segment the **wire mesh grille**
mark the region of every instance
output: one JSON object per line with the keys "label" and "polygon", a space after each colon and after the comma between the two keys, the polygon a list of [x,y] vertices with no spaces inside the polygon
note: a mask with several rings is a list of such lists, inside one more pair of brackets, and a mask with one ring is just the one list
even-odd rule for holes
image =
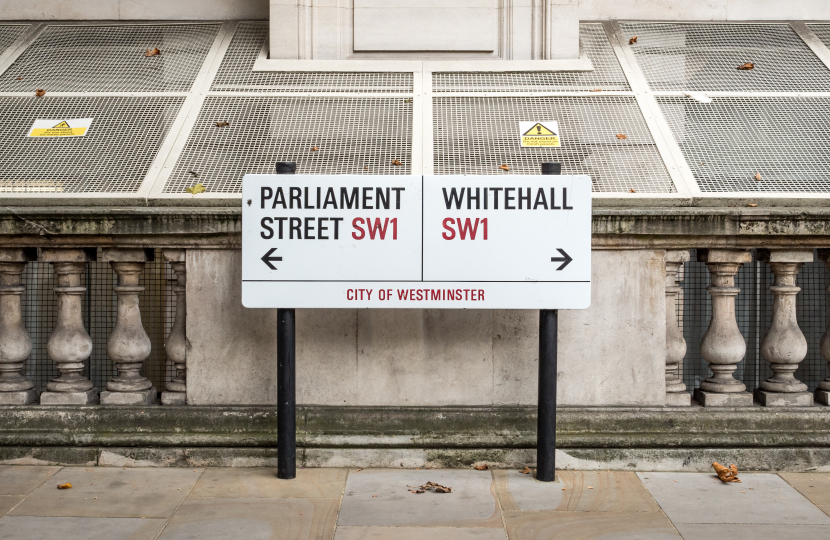
{"label": "wire mesh grille", "polygon": [[[208,96],[185,147],[164,189],[164,193],[185,193],[185,188],[201,182],[209,192],[240,193],[243,175],[250,173],[272,173],[277,161],[295,161],[299,174],[411,174],[412,102],[403,98],[310,97],[240,97]],[[217,127],[217,122],[229,122],[229,126]]]}
{"label": "wire mesh grille", "polygon": [[[631,47],[652,90],[734,91],[830,91],[830,71],[814,54],[798,35],[787,24],[682,23],[674,24],[652,23],[622,23],[621,27],[626,38],[637,36],[638,40]],[[740,70],[736,68],[748,62],[755,64],[752,70]]]}
{"label": "wire mesh grille", "polygon": [[593,23],[580,24],[580,39],[581,49],[593,63],[593,71],[579,72],[552,72],[536,71],[514,72],[435,72],[432,76],[434,92],[446,92],[551,91],[573,91],[614,90],[629,91],[630,87],[601,24]]}
{"label": "wire mesh grille", "polygon": [[9,47],[29,28],[29,25],[0,25],[0,53],[4,52]]}
{"label": "wire mesh grille", "polygon": [[702,191],[707,192],[830,192],[830,155],[827,151],[827,141],[830,137],[830,125],[826,120],[830,114],[830,98],[782,98],[722,97],[714,98],[712,103],[705,104],[686,98],[656,97],[664,115]]}
{"label": "wire mesh grille", "polygon": [[[736,286],[742,289],[736,299],[736,317],[739,328],[747,344],[747,353],[734,375],[746,385],[750,392],[773,373],[760,351],[761,346],[771,324],[773,296],[769,288],[775,281],[768,264],[758,261],[754,249],[752,262],[742,266],[735,279]],[[680,284],[682,300],[677,302],[677,315],[687,346],[687,352],[681,367],[681,377],[689,390],[698,388],[701,382],[711,375],[708,365],[700,353],[700,342],[708,327],[711,316],[711,298],[705,288],[712,282],[705,263],[696,262],[696,252],[692,250],[692,262],[685,264],[683,280]],[[830,282],[824,263],[816,261],[803,265],[795,283],[802,289],[796,297],[796,311],[799,327],[807,339],[808,352],[794,376],[809,387],[811,392],[830,371],[820,352],[819,343],[827,324],[827,287]]]}
{"label": "wire mesh grille", "polygon": [[[54,92],[109,91],[184,92],[189,90],[220,28],[218,24],[164,25],[122,25],[108,26],[48,26],[0,78],[0,91],[34,91],[38,89]],[[145,50],[157,48],[162,52],[159,56],[145,57]]]}
{"label": "wire mesh grille", "polygon": [[[172,363],[167,361],[164,344],[175,318],[176,295],[173,291],[175,277],[158,250],[154,261],[147,263],[140,277],[140,284],[146,288],[140,295],[140,308],[143,326],[151,341],[151,354],[144,362],[141,373],[152,381],[156,389],[161,392],[174,374]],[[57,298],[52,289],[57,285],[51,263],[30,262],[22,278],[27,290],[22,294],[23,321],[33,343],[33,351],[25,366],[25,373],[42,392],[48,382],[59,374],[46,351],[47,340],[55,326],[57,315]],[[108,264],[99,260],[88,264],[81,281],[87,290],[82,300],[82,316],[85,327],[93,342],[93,351],[84,373],[99,391],[105,389],[107,382],[117,373],[106,351],[106,345],[117,318],[117,298],[112,289],[118,279]]]}
{"label": "wire mesh grille", "polygon": [[218,91],[279,92],[366,92],[413,93],[413,74],[409,72],[258,72],[251,71],[268,37],[268,22],[240,22],[210,89]]}
{"label": "wire mesh grille", "polygon": [[[4,147],[0,157],[0,192],[105,193],[129,193],[137,191],[185,98],[181,97],[46,97],[39,98],[30,97],[0,97],[0,143]],[[51,119],[60,120],[91,117],[94,121],[84,137],[27,137],[29,130],[36,119]]]}
{"label": "wire mesh grille", "polygon": [[[591,176],[595,192],[641,192],[664,193],[675,190],[634,97],[621,96],[605,97],[454,97],[433,98],[435,174],[538,174],[541,162],[562,162],[562,174],[586,174]],[[557,148],[524,148],[520,146],[519,121],[558,120],[562,147]],[[502,164],[508,165],[509,171],[499,169]]]}

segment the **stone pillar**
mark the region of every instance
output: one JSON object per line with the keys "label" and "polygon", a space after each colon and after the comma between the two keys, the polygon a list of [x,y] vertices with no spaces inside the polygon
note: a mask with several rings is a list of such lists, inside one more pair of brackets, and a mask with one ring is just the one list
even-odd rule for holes
{"label": "stone pillar", "polygon": [[101,404],[116,405],[150,405],[156,400],[157,392],[150,380],[140,374],[141,365],[151,353],[151,343],[149,337],[143,327],[139,307],[139,294],[145,290],[139,283],[139,275],[143,270],[146,262],[154,260],[152,250],[136,249],[106,248],[103,251],[103,260],[110,263],[117,276],[117,284],[113,289],[117,296],[117,320],[107,344],[107,352],[117,370],[117,375],[107,383],[107,390],[101,393]]}
{"label": "stone pillar", "polygon": [[28,333],[22,322],[21,297],[26,288],[21,283],[21,276],[25,269],[27,262],[36,259],[36,250],[17,248],[0,249],[0,405],[25,405],[35,402],[39,396],[32,381],[26,378],[21,372],[32,351],[32,343]]}
{"label": "stone pillar", "polygon": [[794,374],[800,362],[806,357],[808,350],[807,341],[799,327],[796,316],[796,295],[801,289],[795,285],[797,275],[803,264],[813,260],[813,250],[758,250],[758,259],[768,263],[775,277],[774,283],[770,288],[773,294],[773,309],[771,325],[761,345],[761,354],[771,365],[774,375],[761,383],[755,391],[755,399],[763,406],[809,406],[813,404],[813,395],[808,390],[807,385],[795,379]]}
{"label": "stone pillar", "polygon": [[52,263],[58,284],[54,289],[58,300],[58,309],[56,325],[47,342],[47,354],[57,365],[60,375],[47,384],[47,390],[40,395],[41,405],[81,405],[98,403],[99,396],[91,381],[82,375],[84,364],[92,352],[92,340],[84,328],[82,316],[82,298],[86,290],[81,284],[82,275],[88,262],[95,260],[95,251],[82,249],[42,249],[40,261]]}
{"label": "stone pillar", "polygon": [[[830,406],[830,375],[820,382],[815,392],[814,396],[816,403]],[[830,368],[830,319],[829,317],[827,327],[820,340],[820,350],[823,357],[828,363],[828,368]],[[820,249],[818,252],[818,257],[827,267],[830,271],[830,249]],[[828,287],[827,292],[830,292],[830,287]]]}
{"label": "stone pillar", "polygon": [[163,253],[164,259],[170,264],[176,276],[176,283],[173,288],[176,295],[176,311],[174,323],[165,342],[165,349],[168,359],[174,363],[176,375],[166,386],[166,391],[162,392],[161,401],[163,405],[186,405],[186,357],[187,349],[186,326],[186,251],[182,250],[164,249]]}
{"label": "stone pillar", "polygon": [[690,258],[690,251],[667,251],[665,256],[666,266],[666,285],[665,289],[666,305],[666,405],[673,406],[691,406],[691,396],[686,390],[686,386],[679,377],[679,365],[685,356],[687,348],[683,335],[677,323],[676,306],[677,296],[681,289],[677,284],[678,280],[677,276],[684,262],[688,262]]}
{"label": "stone pillar", "polygon": [[705,262],[712,278],[712,285],[706,288],[712,298],[712,317],[708,328],[701,342],[701,354],[708,363],[713,376],[705,380],[695,392],[695,398],[702,406],[753,406],[753,395],[746,391],[746,386],[731,375],[737,368],[737,364],[744,358],[746,351],[746,343],[737,325],[735,309],[735,298],[741,290],[734,286],[734,278],[741,266],[751,261],[751,252],[743,250],[702,249],[697,252],[698,261]]}

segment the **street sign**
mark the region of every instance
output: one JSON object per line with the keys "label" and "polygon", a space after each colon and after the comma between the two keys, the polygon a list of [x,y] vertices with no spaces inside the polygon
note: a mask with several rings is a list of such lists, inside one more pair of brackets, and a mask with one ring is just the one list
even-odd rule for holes
{"label": "street sign", "polygon": [[243,222],[242,303],[248,308],[450,308],[511,309],[584,309],[590,305],[591,256],[591,182],[587,176],[518,176],[246,175],[243,181]]}

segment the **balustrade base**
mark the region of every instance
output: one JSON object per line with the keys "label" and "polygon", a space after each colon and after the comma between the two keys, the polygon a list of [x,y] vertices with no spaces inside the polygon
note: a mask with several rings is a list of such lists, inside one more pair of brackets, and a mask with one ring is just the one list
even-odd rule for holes
{"label": "balustrade base", "polygon": [[691,394],[687,392],[666,392],[666,406],[691,406]]}
{"label": "balustrade base", "polygon": [[830,391],[819,389],[817,389],[814,395],[815,403],[818,404],[830,406]]}
{"label": "balustrade base", "polygon": [[35,403],[37,402],[39,395],[38,391],[34,389],[23,391],[0,392],[0,405],[25,405]]}
{"label": "balustrade base", "polygon": [[187,405],[187,396],[185,392],[178,392],[166,391],[161,393],[161,401],[162,405]]}
{"label": "balustrade base", "polygon": [[696,389],[694,393],[695,400],[703,407],[749,407],[753,406],[754,401],[752,393],[747,392],[725,393],[714,393]]}
{"label": "balustrade base", "polygon": [[755,400],[761,405],[768,407],[800,407],[813,405],[813,394],[809,392],[794,392],[790,393],[765,391],[759,388],[754,391]]}
{"label": "balustrade base", "polygon": [[99,394],[97,388],[92,388],[84,392],[51,392],[47,391],[40,394],[40,405],[90,405],[99,403]]}
{"label": "balustrade base", "polygon": [[158,394],[156,389],[153,387],[145,391],[123,392],[119,392],[105,391],[101,392],[100,401],[101,405],[151,405],[156,401]]}

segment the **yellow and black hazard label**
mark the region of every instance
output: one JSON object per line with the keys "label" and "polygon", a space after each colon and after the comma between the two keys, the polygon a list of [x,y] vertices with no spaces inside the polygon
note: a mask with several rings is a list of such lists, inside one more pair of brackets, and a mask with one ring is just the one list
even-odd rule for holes
{"label": "yellow and black hazard label", "polygon": [[39,119],[35,121],[28,135],[30,137],[70,137],[85,136],[92,122],[90,117],[85,119],[76,119],[54,120]]}
{"label": "yellow and black hazard label", "polygon": [[521,147],[557,147],[561,146],[557,122],[520,122],[521,138]]}

